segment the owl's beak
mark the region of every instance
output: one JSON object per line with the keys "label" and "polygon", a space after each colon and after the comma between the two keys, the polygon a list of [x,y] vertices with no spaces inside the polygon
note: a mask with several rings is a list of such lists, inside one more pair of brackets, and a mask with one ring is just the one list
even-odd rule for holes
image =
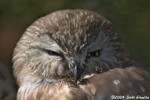
{"label": "owl's beak", "polygon": [[80,77],[80,70],[78,66],[78,64],[74,63],[72,63],[71,66],[71,77],[72,77],[77,81]]}

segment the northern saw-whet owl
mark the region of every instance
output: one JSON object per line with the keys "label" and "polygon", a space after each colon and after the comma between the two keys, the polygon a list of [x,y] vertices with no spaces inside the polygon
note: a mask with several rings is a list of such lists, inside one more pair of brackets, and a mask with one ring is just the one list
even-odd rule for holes
{"label": "northern saw-whet owl", "polygon": [[110,22],[105,18],[101,15],[92,11],[86,10],[77,9],[75,10],[63,10],[54,12],[47,15],[35,21],[32,25],[28,27],[17,44],[14,50],[13,59],[13,72],[16,80],[19,87],[17,95],[17,100],[103,100],[112,99],[111,96],[114,95],[150,95],[150,73],[147,71],[141,68],[132,60],[131,60],[125,47],[118,34],[114,29]]}

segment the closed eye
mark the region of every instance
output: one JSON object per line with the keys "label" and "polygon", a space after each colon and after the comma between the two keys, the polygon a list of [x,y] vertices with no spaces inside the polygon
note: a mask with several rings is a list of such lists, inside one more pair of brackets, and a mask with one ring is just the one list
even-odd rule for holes
{"label": "closed eye", "polygon": [[59,56],[64,57],[62,56],[64,55],[59,52],[53,51],[48,49],[44,49],[45,52],[50,55],[55,56]]}
{"label": "closed eye", "polygon": [[57,56],[64,57],[63,53],[58,51],[58,52],[52,50],[39,47],[29,47],[32,49],[37,49],[42,51],[48,54],[53,56]]}

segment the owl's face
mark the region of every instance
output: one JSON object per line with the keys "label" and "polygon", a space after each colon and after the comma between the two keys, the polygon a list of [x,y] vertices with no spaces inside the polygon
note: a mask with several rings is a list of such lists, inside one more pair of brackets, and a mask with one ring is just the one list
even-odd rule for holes
{"label": "owl's face", "polygon": [[82,10],[67,10],[63,11],[60,11],[52,13],[51,14],[41,18],[32,24],[26,31],[17,45],[15,49],[13,61],[14,61],[14,68],[17,63],[23,63],[23,68],[30,70],[30,72],[40,75],[44,77],[54,77],[60,78],[68,76],[72,77],[75,79],[79,79],[87,75],[90,75],[94,73],[100,73],[112,68],[117,67],[123,67],[125,62],[129,62],[128,54],[123,44],[117,34],[113,29],[109,21],[100,15],[96,13],[90,11]]}

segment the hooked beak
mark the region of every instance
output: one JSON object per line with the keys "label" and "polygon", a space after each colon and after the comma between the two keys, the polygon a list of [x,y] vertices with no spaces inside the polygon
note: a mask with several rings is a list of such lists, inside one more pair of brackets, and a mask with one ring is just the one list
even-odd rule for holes
{"label": "hooked beak", "polygon": [[73,63],[69,66],[71,67],[71,71],[70,76],[74,78],[72,79],[75,79],[77,81],[80,77],[80,71],[79,66],[75,63]]}

